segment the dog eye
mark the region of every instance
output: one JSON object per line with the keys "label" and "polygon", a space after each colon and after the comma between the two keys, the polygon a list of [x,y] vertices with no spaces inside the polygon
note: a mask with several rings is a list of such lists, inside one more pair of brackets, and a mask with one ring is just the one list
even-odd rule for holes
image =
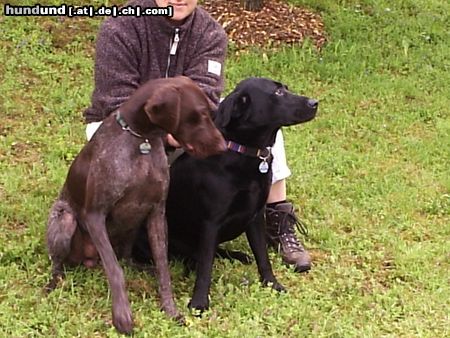
{"label": "dog eye", "polygon": [[283,96],[284,94],[284,92],[282,88],[279,88],[273,93],[277,96]]}

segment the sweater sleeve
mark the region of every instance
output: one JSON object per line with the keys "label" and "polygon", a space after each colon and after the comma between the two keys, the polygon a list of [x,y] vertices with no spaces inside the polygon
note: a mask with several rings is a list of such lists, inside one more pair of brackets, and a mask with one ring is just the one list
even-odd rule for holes
{"label": "sweater sleeve", "polygon": [[139,73],[138,66],[139,60],[137,46],[139,46],[138,38],[133,27],[131,25],[131,21],[122,20],[119,18],[109,18],[103,23],[97,36],[95,62],[94,77],[94,89],[91,100],[91,106],[85,110],[84,115],[87,123],[97,121],[101,121],[121,105],[139,86],[141,77]]}
{"label": "sweater sleeve", "polygon": [[184,74],[196,82],[208,97],[215,111],[219,103],[220,96],[224,88],[224,63],[226,55],[227,45],[227,38],[225,33],[222,28],[219,26],[206,31],[196,48],[196,52],[194,56],[189,62],[189,66],[185,69]]}

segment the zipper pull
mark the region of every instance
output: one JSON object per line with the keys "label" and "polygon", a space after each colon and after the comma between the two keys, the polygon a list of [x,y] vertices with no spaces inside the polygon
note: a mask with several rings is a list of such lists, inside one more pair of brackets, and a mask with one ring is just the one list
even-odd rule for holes
{"label": "zipper pull", "polygon": [[179,28],[176,28],[175,30],[175,34],[173,42],[171,46],[170,53],[170,55],[175,55],[177,50],[179,39]]}

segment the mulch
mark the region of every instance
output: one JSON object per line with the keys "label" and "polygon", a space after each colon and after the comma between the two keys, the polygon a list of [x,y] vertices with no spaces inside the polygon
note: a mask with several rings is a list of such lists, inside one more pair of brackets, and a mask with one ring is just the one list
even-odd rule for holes
{"label": "mulch", "polygon": [[229,38],[229,42],[239,50],[244,50],[254,46],[271,48],[286,45],[300,44],[308,37],[318,50],[323,46],[326,41],[323,21],[318,14],[302,8],[293,6],[281,0],[265,0],[263,9],[257,12],[247,11],[242,8],[239,0],[204,0],[201,4],[222,26],[225,30]]}

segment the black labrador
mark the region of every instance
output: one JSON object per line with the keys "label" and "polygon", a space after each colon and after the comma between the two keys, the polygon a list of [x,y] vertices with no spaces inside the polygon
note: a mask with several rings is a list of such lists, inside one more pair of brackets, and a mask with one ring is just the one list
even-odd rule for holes
{"label": "black labrador", "polygon": [[[223,135],[227,143],[228,151],[202,160],[196,159],[187,154],[180,156],[172,165],[170,169],[171,178],[166,208],[169,231],[169,254],[187,261],[196,263],[196,280],[193,295],[189,305],[191,309],[202,311],[209,307],[208,295],[210,287],[213,261],[219,249],[218,244],[234,239],[245,232],[256,261],[261,280],[264,285],[271,284],[274,289],[281,291],[285,288],[276,280],[269,260],[265,235],[264,209],[271,184],[271,167],[272,155],[270,150],[274,143],[276,134],[280,127],[307,122],[315,117],[318,107],[318,101],[291,93],[284,84],[264,78],[250,78],[240,82],[233,92],[220,104],[215,121],[216,125]],[[135,255],[140,256],[149,248],[141,239],[135,247]]]}

